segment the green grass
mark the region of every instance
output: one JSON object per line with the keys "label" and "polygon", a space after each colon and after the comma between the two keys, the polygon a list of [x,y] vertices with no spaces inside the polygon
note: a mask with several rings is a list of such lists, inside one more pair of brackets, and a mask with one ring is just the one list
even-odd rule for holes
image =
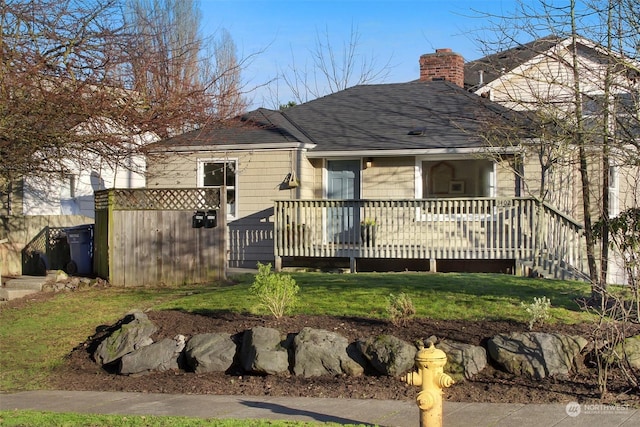
{"label": "green grass", "polygon": [[[524,278],[510,275],[482,274],[366,273],[352,274],[297,273],[292,275],[300,286],[299,303],[294,313],[314,315],[319,314],[376,318],[386,318],[386,299],[389,295],[404,292],[410,296],[417,310],[416,316],[444,320],[457,319],[470,321],[484,319],[528,321],[526,313],[521,307],[520,302],[531,303],[534,297],[545,296],[552,300],[551,322],[576,323],[588,320],[589,316],[581,311],[574,299],[590,294],[589,285],[579,282]],[[237,312],[268,313],[260,308],[258,302],[248,291],[253,276],[237,276],[238,284],[232,287],[212,289],[202,288],[189,295],[162,303],[157,309],[177,309],[202,313],[228,310]]]}
{"label": "green grass", "polygon": [[[267,313],[259,308],[258,300],[247,291],[253,280],[252,274],[234,277],[236,283],[178,287],[89,289],[73,292],[62,292],[45,301],[35,301],[19,309],[0,307],[0,390],[27,390],[47,388],[47,378],[52,369],[62,363],[66,354],[93,334],[97,326],[113,324],[133,309],[171,310],[177,309],[195,313],[232,312]],[[453,319],[468,320],[489,319],[528,322],[527,314],[520,304],[532,302],[534,297],[546,296],[551,299],[550,322],[576,323],[590,320],[590,315],[581,311],[574,299],[589,294],[589,285],[577,282],[530,279],[507,275],[477,274],[372,273],[350,274],[297,273],[293,276],[300,286],[300,302],[293,314],[318,314],[385,319],[387,295],[404,292],[410,296],[417,310],[416,316],[444,320]]]}
{"label": "green grass", "polygon": [[293,427],[336,426],[340,424],[330,423],[284,421],[276,420],[242,420],[232,419],[228,420],[218,419],[206,419],[183,417],[133,416],[101,415],[66,413],[57,413],[34,411],[0,411],[0,426],[7,427],[59,427],[84,426],[133,427]]}

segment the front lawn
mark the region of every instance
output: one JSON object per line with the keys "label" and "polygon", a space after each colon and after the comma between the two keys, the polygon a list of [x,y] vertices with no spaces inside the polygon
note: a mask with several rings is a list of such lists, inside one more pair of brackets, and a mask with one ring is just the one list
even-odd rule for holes
{"label": "front lawn", "polygon": [[[101,325],[114,323],[132,309],[153,310],[177,309],[204,314],[209,311],[259,312],[258,301],[247,291],[254,277],[248,274],[233,278],[234,284],[217,284],[181,287],[88,289],[57,294],[50,298],[16,306],[10,304],[0,307],[0,390],[46,389],[48,372],[62,361],[65,355],[95,332],[95,328]],[[483,319],[527,321],[527,315],[520,303],[531,303],[534,297],[545,296],[551,300],[550,322],[578,323],[588,320],[590,316],[581,310],[574,299],[589,294],[589,286],[585,283],[523,278],[509,275],[475,274],[376,273],[349,274],[295,273],[294,277],[300,286],[300,302],[292,314],[326,315],[385,318],[388,295],[404,292],[410,296],[417,310],[417,316],[445,320],[449,319],[470,320]]]}

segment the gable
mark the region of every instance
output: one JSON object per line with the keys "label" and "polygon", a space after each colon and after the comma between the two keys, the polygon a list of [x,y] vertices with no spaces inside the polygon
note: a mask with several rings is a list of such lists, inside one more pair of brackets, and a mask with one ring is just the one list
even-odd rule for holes
{"label": "gable", "polygon": [[[526,110],[536,109],[542,107],[557,107],[574,103],[574,78],[572,46],[572,38],[561,39],[554,37],[548,37],[465,64],[465,81],[467,89],[479,95],[487,97],[511,109]],[[602,93],[610,58],[604,49],[586,39],[578,38],[576,59],[580,76],[580,89],[582,93],[591,94]],[[614,53],[613,57],[626,62],[623,66],[627,71],[619,73],[614,82],[614,90],[626,91],[628,86],[627,72],[634,65]],[[481,85],[475,84],[478,80],[481,70],[484,81]],[[620,89],[615,89],[616,84]]]}

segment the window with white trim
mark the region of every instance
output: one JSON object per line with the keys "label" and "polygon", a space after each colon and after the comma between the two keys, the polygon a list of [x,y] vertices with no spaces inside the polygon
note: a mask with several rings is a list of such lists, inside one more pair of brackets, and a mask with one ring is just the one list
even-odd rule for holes
{"label": "window with white trim", "polygon": [[198,162],[198,184],[200,187],[219,188],[226,186],[227,209],[227,216],[235,218],[237,214],[237,159],[200,159]]}
{"label": "window with white trim", "polygon": [[617,166],[613,165],[609,167],[608,187],[609,197],[609,216],[613,217],[617,216],[620,212],[619,203],[619,194],[618,189],[619,183],[618,170]]}

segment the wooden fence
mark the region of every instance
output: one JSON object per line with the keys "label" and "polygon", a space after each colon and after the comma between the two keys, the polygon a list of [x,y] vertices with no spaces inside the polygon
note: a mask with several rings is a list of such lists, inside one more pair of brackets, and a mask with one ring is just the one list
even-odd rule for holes
{"label": "wooden fence", "polygon": [[[190,189],[117,189],[97,192],[95,196],[96,204],[94,266],[95,273],[116,286],[142,286],[156,284],[179,285],[224,279],[226,275],[226,211],[225,192],[218,189],[194,188]],[[193,220],[196,212],[216,211],[217,224],[213,227],[204,226],[194,227]]]}

